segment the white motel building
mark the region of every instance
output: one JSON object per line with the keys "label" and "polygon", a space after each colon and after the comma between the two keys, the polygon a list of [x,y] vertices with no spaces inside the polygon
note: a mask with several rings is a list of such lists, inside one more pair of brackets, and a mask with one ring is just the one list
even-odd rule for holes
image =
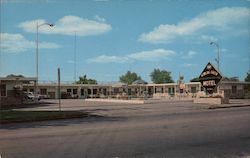
{"label": "white motel building", "polygon": [[[59,98],[59,96],[63,99],[72,98],[80,99],[93,98],[101,98],[130,99],[137,98],[141,99],[150,98],[155,98],[170,99],[174,97],[185,97],[194,98],[201,93],[205,94],[202,87],[200,82],[178,83],[152,84],[154,83],[145,84],[145,83],[139,81],[129,85],[123,83],[105,84],[98,84],[94,85],[86,84],[60,84],[60,91],[61,95],[59,95],[59,91],[59,87],[57,83],[39,83],[37,89],[38,94],[45,99],[55,99]],[[35,86],[36,78],[17,77],[0,77],[0,87],[1,105],[16,104],[22,104],[22,92],[34,92]],[[221,81],[219,85],[219,89],[224,91],[230,98],[244,98],[245,90],[246,85],[250,84],[249,82],[235,81]]]}

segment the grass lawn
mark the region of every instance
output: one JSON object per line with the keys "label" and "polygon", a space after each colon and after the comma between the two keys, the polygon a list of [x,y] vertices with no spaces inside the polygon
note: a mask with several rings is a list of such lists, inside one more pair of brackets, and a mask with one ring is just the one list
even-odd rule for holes
{"label": "grass lawn", "polygon": [[76,118],[80,118],[89,117],[90,115],[90,114],[85,112],[79,111],[16,111],[8,110],[4,110],[0,112],[0,122],[3,123],[19,122],[36,121],[48,120],[61,119]]}

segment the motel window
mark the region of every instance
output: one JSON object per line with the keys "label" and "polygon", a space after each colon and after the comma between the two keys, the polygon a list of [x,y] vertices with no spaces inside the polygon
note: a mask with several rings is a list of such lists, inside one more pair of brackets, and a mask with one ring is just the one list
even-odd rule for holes
{"label": "motel window", "polygon": [[172,94],[176,93],[175,92],[175,88],[173,86],[172,90]]}
{"label": "motel window", "polygon": [[74,95],[77,94],[77,89],[73,89],[73,93]]}
{"label": "motel window", "polygon": [[93,94],[96,95],[97,93],[97,89],[93,89]]}
{"label": "motel window", "polygon": [[152,93],[152,89],[150,87],[148,90],[149,95],[153,94]]}
{"label": "motel window", "polygon": [[196,87],[191,87],[191,93],[196,93]]}
{"label": "motel window", "polygon": [[91,89],[88,89],[87,91],[90,96],[91,93]]}
{"label": "motel window", "polygon": [[168,94],[171,94],[171,88],[168,88]]}
{"label": "motel window", "polygon": [[40,94],[43,95],[47,95],[47,89],[40,89]]}
{"label": "motel window", "polygon": [[119,88],[114,88],[114,92],[115,94],[119,93]]}
{"label": "motel window", "polygon": [[107,89],[105,87],[103,90],[103,94],[106,95],[107,93]]}
{"label": "motel window", "polygon": [[129,95],[133,94],[130,92],[132,92],[130,87],[128,90],[128,95]]}
{"label": "motel window", "polygon": [[71,89],[67,89],[67,93],[71,93],[72,90]]}
{"label": "motel window", "polygon": [[2,97],[7,96],[6,89],[6,84],[1,84],[0,87],[1,91],[0,89],[1,96],[4,96]]}
{"label": "motel window", "polygon": [[232,92],[233,94],[237,93],[237,86],[232,86]]}

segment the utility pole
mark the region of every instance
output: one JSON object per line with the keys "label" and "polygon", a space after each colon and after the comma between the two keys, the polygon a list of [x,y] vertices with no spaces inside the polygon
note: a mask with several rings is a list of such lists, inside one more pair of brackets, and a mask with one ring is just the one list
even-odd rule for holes
{"label": "utility pole", "polygon": [[[211,43],[210,41],[210,45],[215,45],[217,48],[217,59],[214,60],[217,62],[218,70],[220,73],[220,51],[219,44],[215,42],[212,41]],[[218,84],[217,89],[217,94],[219,92],[220,94],[220,87]]]}
{"label": "utility pole", "polygon": [[220,72],[220,51],[219,44],[215,42],[210,42],[210,45],[215,45],[217,48],[217,58],[215,60],[217,63],[218,69]]}
{"label": "utility pole", "polygon": [[39,49],[39,40],[38,42],[39,38],[38,39],[39,32],[38,34],[39,30],[39,27],[46,25],[50,26],[48,27],[53,27],[54,25],[55,24],[48,23],[44,23],[39,25],[37,20],[36,25],[36,75],[35,88],[34,93],[35,97],[35,101],[39,100],[38,99],[38,94],[37,96],[38,92],[38,88],[39,74],[39,51],[38,53]]}
{"label": "utility pole", "polygon": [[74,80],[76,83],[76,33],[75,31],[74,44]]}
{"label": "utility pole", "polygon": [[60,68],[58,68],[58,92],[59,106],[59,111],[61,111],[61,88],[60,81],[61,83],[60,74]]}

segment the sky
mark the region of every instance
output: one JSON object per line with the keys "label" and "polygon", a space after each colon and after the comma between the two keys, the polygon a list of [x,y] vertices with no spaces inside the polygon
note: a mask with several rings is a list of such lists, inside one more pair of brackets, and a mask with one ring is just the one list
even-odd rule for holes
{"label": "sky", "polygon": [[[62,81],[73,81],[86,74],[88,78],[96,79],[100,83],[119,81],[119,77],[129,71],[136,72],[141,78],[150,83],[150,74],[155,68],[170,71],[173,79],[176,82],[181,74],[186,82],[193,78],[198,77],[208,62],[212,63],[217,67],[216,57],[220,51],[220,72],[227,77],[237,76],[243,81],[250,68],[250,0],[131,0],[14,0],[1,0],[0,7],[0,76],[4,77],[10,74],[21,74],[28,77],[36,77],[36,27],[38,23],[39,82],[57,81],[57,70],[60,66]],[[53,27],[43,24],[52,23]],[[210,45],[211,41],[215,43]]]}

